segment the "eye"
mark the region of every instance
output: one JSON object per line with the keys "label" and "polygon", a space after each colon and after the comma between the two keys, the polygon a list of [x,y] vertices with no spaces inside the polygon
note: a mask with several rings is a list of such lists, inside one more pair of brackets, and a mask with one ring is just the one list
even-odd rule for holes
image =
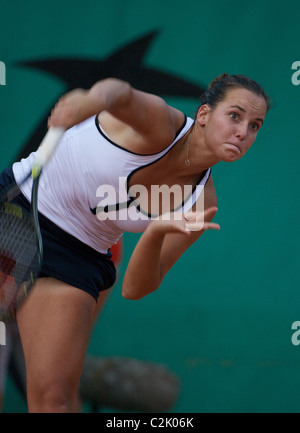
{"label": "eye", "polygon": [[232,120],[237,120],[239,118],[239,114],[235,112],[233,112],[229,114],[230,118],[234,119]]}
{"label": "eye", "polygon": [[259,125],[256,123],[251,123],[250,126],[250,128],[256,131],[259,129]]}

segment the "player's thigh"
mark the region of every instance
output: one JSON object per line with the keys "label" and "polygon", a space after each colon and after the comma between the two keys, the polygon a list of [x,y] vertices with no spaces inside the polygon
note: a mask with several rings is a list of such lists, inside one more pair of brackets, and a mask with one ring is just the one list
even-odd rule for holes
{"label": "player's thigh", "polygon": [[60,376],[75,378],[79,378],[86,350],[91,329],[92,320],[95,308],[95,300],[90,294],[53,278],[42,278],[37,281],[28,298],[18,312],[17,318],[28,372],[38,376],[43,375],[46,381]]}

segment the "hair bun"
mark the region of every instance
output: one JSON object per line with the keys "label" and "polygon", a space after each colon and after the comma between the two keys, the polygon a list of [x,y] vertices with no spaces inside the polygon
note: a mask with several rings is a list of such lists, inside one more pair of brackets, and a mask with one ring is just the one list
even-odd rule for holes
{"label": "hair bun", "polygon": [[266,107],[268,112],[270,105],[270,100],[268,96],[265,92],[263,88],[255,81],[246,76],[239,74],[231,75],[227,73],[223,73],[215,78],[209,85],[208,89],[201,95],[200,100],[202,105],[206,104],[210,106],[211,109],[214,109],[226,96],[228,91],[239,88],[240,89],[245,89],[259,96],[263,97],[266,103]]}
{"label": "hair bun", "polygon": [[218,82],[224,79],[225,78],[231,76],[228,73],[224,73],[220,75],[213,80],[209,85],[208,89],[210,89]]}

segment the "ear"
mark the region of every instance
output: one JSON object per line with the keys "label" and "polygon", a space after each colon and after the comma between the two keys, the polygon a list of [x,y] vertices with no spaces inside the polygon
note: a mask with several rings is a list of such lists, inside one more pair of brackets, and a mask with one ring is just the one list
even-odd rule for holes
{"label": "ear", "polygon": [[211,110],[209,106],[206,104],[203,105],[199,107],[201,108],[198,109],[197,116],[196,115],[197,120],[200,125],[201,126],[205,126],[206,122],[208,118],[208,116]]}

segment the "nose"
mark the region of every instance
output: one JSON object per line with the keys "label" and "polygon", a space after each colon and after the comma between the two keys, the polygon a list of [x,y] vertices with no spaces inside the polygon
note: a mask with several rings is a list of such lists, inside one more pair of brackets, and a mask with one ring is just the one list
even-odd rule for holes
{"label": "nose", "polygon": [[248,124],[241,121],[237,127],[236,133],[236,137],[240,139],[240,140],[244,140],[246,138],[248,130]]}

